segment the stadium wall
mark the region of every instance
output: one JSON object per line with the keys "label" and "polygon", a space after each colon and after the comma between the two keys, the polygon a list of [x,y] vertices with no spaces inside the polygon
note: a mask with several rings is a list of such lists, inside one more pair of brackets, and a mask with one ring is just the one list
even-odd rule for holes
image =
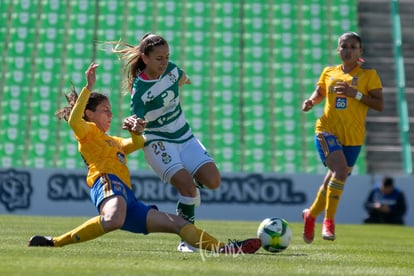
{"label": "stadium wall", "polygon": [[[231,172],[323,173],[313,143],[315,121],[323,111],[323,105],[316,106],[311,112],[303,113],[299,104],[312,93],[323,67],[339,62],[336,50],[337,37],[346,30],[358,31],[357,0],[296,0],[257,0],[253,1],[237,0],[204,1],[200,0],[177,1],[173,0],[74,0],[70,1],[54,0],[1,0],[0,5],[0,35],[2,60],[0,74],[0,168],[62,168],[83,169],[84,163],[78,154],[75,140],[69,125],[56,119],[54,113],[66,103],[63,92],[69,92],[72,84],[79,92],[85,83],[84,71],[92,60],[100,64],[95,90],[109,95],[113,114],[111,135],[124,136],[121,121],[130,113],[129,97],[122,97],[122,64],[111,50],[112,46],[102,42],[121,40],[133,44],[138,43],[145,32],[153,32],[164,36],[170,44],[170,58],[186,71],[192,82],[179,93],[182,107],[193,132],[203,143],[222,171]],[[137,152],[128,157],[129,166],[138,170],[150,170],[143,154]],[[365,147],[353,170],[355,174],[365,174]]]}
{"label": "stadium wall", "polygon": [[[222,186],[215,191],[201,190],[202,204],[196,211],[197,219],[232,220],[255,220],[259,221],[267,217],[280,216],[291,222],[301,222],[301,211],[310,205],[324,175],[308,174],[273,174],[223,173],[222,178]],[[0,215],[31,215],[54,216],[94,216],[97,212],[89,199],[89,189],[85,182],[86,170],[40,169],[2,169],[0,173]],[[370,190],[381,178],[380,176],[359,175],[350,177],[345,190],[338,210],[337,223],[360,224],[366,215],[363,205],[364,201]],[[136,196],[147,203],[156,204],[160,210],[174,213],[177,197],[175,189],[170,185],[161,182],[157,176],[149,171],[132,171],[131,178]],[[407,225],[414,226],[414,204],[410,204],[409,200],[414,193],[413,176],[397,176],[394,181],[405,193],[409,208],[405,217]]]}

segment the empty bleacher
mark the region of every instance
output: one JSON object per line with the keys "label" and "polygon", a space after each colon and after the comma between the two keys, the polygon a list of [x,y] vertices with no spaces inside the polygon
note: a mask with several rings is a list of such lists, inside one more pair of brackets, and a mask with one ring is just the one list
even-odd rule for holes
{"label": "empty bleacher", "polygon": [[[182,105],[193,130],[214,157],[221,171],[274,172],[324,172],[313,146],[313,124],[324,108],[319,106],[309,113],[300,112],[301,102],[311,94],[323,66],[338,63],[335,40],[343,32],[357,29],[356,0],[327,1],[323,0],[296,1],[284,0],[277,1],[259,0],[246,1],[232,0],[208,1],[195,0],[177,1],[160,0],[148,1],[85,0],[63,1],[56,0],[26,1],[5,0],[1,2],[0,13],[1,18],[0,35],[4,42],[0,94],[1,105],[0,116],[0,167],[41,167],[85,168],[77,150],[76,142],[67,124],[56,119],[53,113],[66,102],[61,93],[69,91],[72,83],[79,92],[85,82],[84,71],[92,60],[100,64],[96,90],[109,94],[115,117],[111,134],[126,135],[121,129],[121,120],[129,114],[129,98],[121,94],[122,64],[103,42],[121,40],[136,45],[145,32],[155,32],[168,39],[171,49],[171,59],[182,67],[191,78],[192,84],[182,89]],[[129,156],[130,169],[149,169],[141,151]],[[360,157],[356,171],[365,172],[365,159]]]}

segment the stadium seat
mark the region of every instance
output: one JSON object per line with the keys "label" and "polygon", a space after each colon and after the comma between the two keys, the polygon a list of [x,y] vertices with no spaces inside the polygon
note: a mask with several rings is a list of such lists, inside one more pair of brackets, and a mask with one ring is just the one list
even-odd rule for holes
{"label": "stadium seat", "polygon": [[163,0],[165,1],[160,1],[156,3],[158,11],[158,13],[165,15],[173,15],[177,17],[179,17],[182,15],[183,5],[182,3],[178,1],[168,0]]}
{"label": "stadium seat", "polygon": [[264,28],[268,21],[266,16],[270,9],[269,4],[263,1],[250,1],[245,3],[243,13],[244,11],[244,17],[247,19],[251,19],[250,23],[254,29],[267,31],[268,30]]}
{"label": "stadium seat", "polygon": [[185,1],[184,3],[183,10],[184,8],[188,17],[199,16],[207,18],[211,17],[211,13],[212,9],[211,4],[204,1],[199,0],[196,0],[192,1]]}
{"label": "stadium seat", "polygon": [[24,158],[23,158],[25,150],[24,145],[26,144],[16,143],[12,141],[8,142],[4,142],[0,148],[1,152],[0,153],[0,160],[2,163],[2,167],[5,168],[18,168],[23,167],[25,166],[24,162]]}
{"label": "stadium seat", "polygon": [[246,147],[245,152],[245,165],[244,167],[245,171],[255,173],[274,171],[274,164],[273,159],[271,153],[271,151],[263,149],[264,148],[257,148],[251,147],[253,148]]}
{"label": "stadium seat", "polygon": [[[62,69],[62,65],[61,60],[59,60],[53,57],[47,57],[47,55],[50,55],[54,53],[57,49],[52,47],[51,50],[50,48],[51,53],[43,53],[36,58],[35,57],[36,70],[39,72],[50,72],[51,74],[55,74],[61,71]],[[51,81],[55,83],[52,79],[51,77]],[[39,75],[38,73],[35,75]],[[58,79],[60,78],[56,78],[54,79]]]}
{"label": "stadium seat", "polygon": [[224,161],[224,162],[229,161],[233,161],[236,165],[240,158],[240,154],[239,150],[235,147],[226,145],[224,147],[224,145],[221,147],[216,147],[214,150],[208,147],[207,148],[207,149],[212,155],[214,159],[220,160],[219,162]]}
{"label": "stadium seat", "polygon": [[35,30],[31,28],[28,28],[24,26],[18,27],[12,27],[9,31],[9,42],[8,53],[12,56],[17,56],[30,57],[34,49],[35,35]]}
{"label": "stadium seat", "polygon": [[45,14],[50,14],[54,13],[58,15],[62,15],[66,14],[67,8],[68,10],[67,2],[65,2],[58,0],[42,0],[42,13]]}

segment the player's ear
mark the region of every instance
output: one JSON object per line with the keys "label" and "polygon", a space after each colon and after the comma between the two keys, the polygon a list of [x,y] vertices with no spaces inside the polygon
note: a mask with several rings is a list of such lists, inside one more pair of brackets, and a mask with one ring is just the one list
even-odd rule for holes
{"label": "player's ear", "polygon": [[148,56],[143,53],[141,54],[141,58],[145,65],[146,64],[148,63]]}
{"label": "player's ear", "polygon": [[94,112],[88,109],[86,109],[84,113],[84,116],[85,120],[90,121],[91,116],[92,118],[93,113]]}

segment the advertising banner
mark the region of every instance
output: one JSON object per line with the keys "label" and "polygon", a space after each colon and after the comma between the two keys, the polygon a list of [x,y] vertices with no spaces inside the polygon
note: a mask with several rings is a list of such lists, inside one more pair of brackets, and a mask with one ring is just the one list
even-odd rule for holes
{"label": "advertising banner", "polygon": [[[258,174],[236,173],[223,173],[221,187],[215,190],[201,189],[202,205],[196,209],[196,219],[231,220],[253,220],[260,221],[265,218],[277,216],[282,217],[292,222],[301,222],[301,210],[310,206],[324,177],[320,175],[300,174]],[[0,173],[0,214],[21,215],[78,216],[93,216],[97,214],[97,210],[90,201],[89,188],[86,184],[86,171],[82,170],[52,169],[2,169]],[[360,224],[367,215],[363,206],[365,200],[371,188],[380,181],[382,177],[362,176],[351,176],[348,180],[339,206],[336,218],[337,223]],[[137,198],[145,202],[157,205],[160,210],[175,213],[175,208],[178,196],[174,187],[168,183],[164,183],[151,171],[132,171],[131,176],[134,192]],[[395,184],[404,191],[409,209],[405,218],[407,225],[414,225],[414,205],[409,201],[414,193],[413,177],[395,177]]]}

